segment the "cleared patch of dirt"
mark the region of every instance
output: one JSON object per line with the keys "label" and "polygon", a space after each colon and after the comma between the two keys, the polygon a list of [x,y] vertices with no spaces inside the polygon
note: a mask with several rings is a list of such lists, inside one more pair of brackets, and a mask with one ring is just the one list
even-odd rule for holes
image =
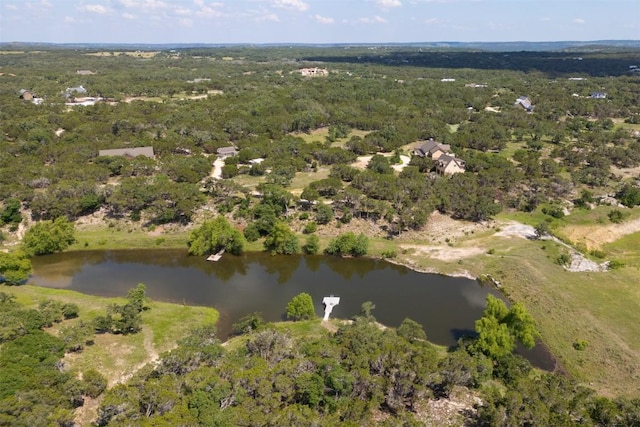
{"label": "cleared patch of dirt", "polygon": [[467,389],[460,387],[455,387],[449,398],[431,399],[425,400],[416,405],[417,418],[428,426],[465,426],[470,416],[476,413],[475,405],[482,405],[482,400],[475,396]]}
{"label": "cleared patch of dirt", "polygon": [[455,261],[460,259],[467,258],[482,254],[486,252],[485,249],[478,247],[459,247],[437,246],[403,244],[399,246],[403,249],[411,249],[415,251],[417,255],[425,256],[444,261]]}
{"label": "cleared patch of dirt", "polygon": [[535,238],[536,236],[535,228],[534,227],[516,222],[510,222],[505,225],[501,226],[499,231],[495,233],[495,236],[508,237],[519,237],[528,239]]}

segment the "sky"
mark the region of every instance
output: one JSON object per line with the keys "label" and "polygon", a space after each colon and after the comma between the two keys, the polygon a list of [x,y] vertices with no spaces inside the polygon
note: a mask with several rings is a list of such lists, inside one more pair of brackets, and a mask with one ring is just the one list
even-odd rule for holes
{"label": "sky", "polygon": [[208,43],[218,44],[239,43],[263,44],[268,43],[357,43],[454,42],[636,40],[640,39],[640,0],[0,0],[0,42],[97,43]]}

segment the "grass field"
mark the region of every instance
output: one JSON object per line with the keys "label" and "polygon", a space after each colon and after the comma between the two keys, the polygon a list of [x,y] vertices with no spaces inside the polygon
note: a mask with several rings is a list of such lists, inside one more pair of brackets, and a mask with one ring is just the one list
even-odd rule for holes
{"label": "grass field", "polygon": [[[65,368],[71,371],[83,371],[91,368],[96,369],[106,377],[111,386],[128,378],[145,365],[157,358],[160,354],[173,348],[176,344],[189,330],[200,325],[217,323],[219,313],[214,308],[187,306],[151,301],[148,305],[149,309],[142,312],[143,326],[141,333],[126,335],[102,334],[96,335],[94,344],[85,348],[83,352],[67,354],[64,359]],[[44,288],[29,285],[14,287],[4,287],[3,292],[15,295],[18,302],[30,306],[36,306],[42,300],[49,299],[78,304],[81,313],[78,319],[67,320],[50,328],[50,332],[55,335],[62,327],[70,325],[80,320],[89,321],[99,315],[105,313],[108,306],[113,303],[124,304],[124,299],[105,298],[86,295],[74,291]]]}

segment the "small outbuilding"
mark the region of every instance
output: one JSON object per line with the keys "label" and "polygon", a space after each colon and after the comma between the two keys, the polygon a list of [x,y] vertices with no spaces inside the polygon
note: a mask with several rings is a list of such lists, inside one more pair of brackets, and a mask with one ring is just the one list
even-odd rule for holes
{"label": "small outbuilding", "polygon": [[223,159],[229,157],[238,155],[238,151],[235,147],[231,146],[226,146],[228,147],[221,147],[216,150],[216,154],[217,154],[219,158]]}

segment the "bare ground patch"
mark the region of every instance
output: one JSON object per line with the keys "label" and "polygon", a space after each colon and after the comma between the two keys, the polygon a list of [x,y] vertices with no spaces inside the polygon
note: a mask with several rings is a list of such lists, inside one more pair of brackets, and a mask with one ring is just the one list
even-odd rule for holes
{"label": "bare ground patch", "polygon": [[475,256],[485,253],[485,249],[478,247],[459,247],[435,246],[404,244],[399,246],[403,249],[410,249],[415,251],[417,256],[425,256],[444,261],[454,261],[465,258],[469,258]]}

